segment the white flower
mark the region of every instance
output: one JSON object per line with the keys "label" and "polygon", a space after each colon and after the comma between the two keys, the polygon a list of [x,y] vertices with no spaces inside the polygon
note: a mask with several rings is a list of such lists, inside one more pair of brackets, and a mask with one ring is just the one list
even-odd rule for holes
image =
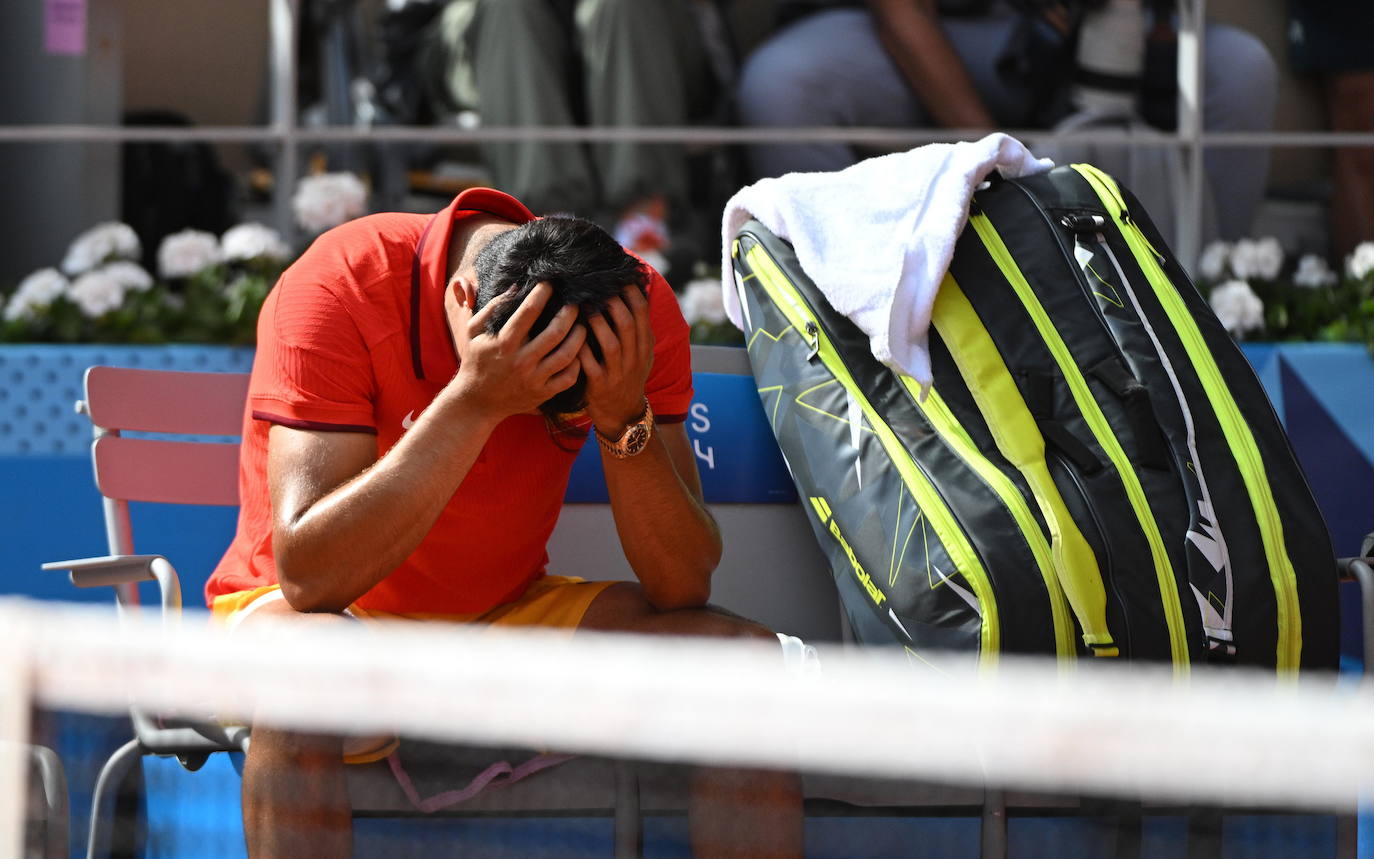
{"label": "white flower", "polygon": [[110,259],[137,259],[141,253],[141,246],[137,235],[130,226],[119,222],[106,222],[91,228],[77,237],[69,247],[60,268],[72,277],[84,273]]}
{"label": "white flower", "polygon": [[1330,268],[1324,258],[1314,254],[1307,254],[1300,258],[1297,269],[1294,274],[1293,281],[1295,285],[1307,288],[1318,288],[1335,284],[1339,278]]}
{"label": "white flower", "polygon": [[1257,272],[1259,277],[1270,280],[1277,278],[1282,268],[1285,257],[1282,247],[1277,238],[1271,236],[1260,239],[1257,244],[1258,251],[1257,258]]}
{"label": "white flower", "polygon": [[1283,252],[1278,240],[1272,237],[1256,240],[1241,239],[1232,248],[1229,260],[1231,271],[1236,278],[1244,279],[1254,277],[1269,279],[1276,278],[1283,264]]}
{"label": "white flower", "polygon": [[136,263],[127,261],[116,261],[102,266],[99,271],[117,280],[125,290],[137,292],[145,292],[153,286],[153,278],[144,268]]}
{"label": "white flower", "polygon": [[31,318],[35,312],[47,308],[59,297],[65,294],[70,284],[66,277],[53,268],[44,268],[31,273],[21,282],[5,308],[4,315],[5,321],[12,321]]}
{"label": "white flower", "polygon": [[19,285],[16,294],[25,294],[30,296],[44,304],[50,304],[57,298],[64,294],[69,285],[68,279],[55,269],[49,267],[35,271],[25,278]]}
{"label": "white flower", "polygon": [[88,318],[97,318],[119,307],[123,302],[125,290],[119,280],[102,270],[96,270],[82,275],[73,281],[68,292],[68,296]]}
{"label": "white flower", "polygon": [[1264,304],[1247,282],[1240,280],[1231,280],[1214,288],[1209,297],[1209,303],[1224,327],[1233,334],[1243,334],[1248,331],[1262,329],[1264,321]]}
{"label": "white flower", "polygon": [[250,260],[261,258],[284,260],[290,256],[290,248],[275,229],[257,223],[243,223],[228,229],[221,238],[221,247],[223,259],[227,261]]}
{"label": "white flower", "polygon": [[16,292],[9,300],[4,309],[4,321],[9,322],[32,319],[36,312],[46,307]]}
{"label": "white flower", "polygon": [[721,285],[717,279],[706,278],[689,281],[679,299],[684,318],[690,326],[700,322],[715,324],[723,323],[726,318]]}
{"label": "white flower", "polygon": [[1369,275],[1374,269],[1374,242],[1362,242],[1357,246],[1352,254],[1346,260],[1346,272],[1355,279],[1362,279]]}
{"label": "white flower", "polygon": [[175,278],[191,276],[219,262],[220,258],[220,249],[217,237],[210,233],[191,229],[187,229],[164,237],[158,251],[158,267],[162,277]]}
{"label": "white flower", "polygon": [[1229,243],[1222,241],[1213,241],[1205,248],[1200,257],[1198,265],[1200,275],[1207,280],[1216,281],[1224,275],[1227,262],[1233,248]]}
{"label": "white flower", "polygon": [[365,210],[367,192],[362,182],[352,173],[329,173],[301,178],[292,200],[292,206],[297,222],[304,228],[313,233],[319,233],[332,228],[363,214]]}

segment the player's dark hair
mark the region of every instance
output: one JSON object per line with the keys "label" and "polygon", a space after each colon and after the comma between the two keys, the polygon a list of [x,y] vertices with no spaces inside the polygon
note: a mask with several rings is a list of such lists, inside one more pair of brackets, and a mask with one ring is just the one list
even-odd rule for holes
{"label": "player's dark hair", "polygon": [[[490,333],[498,333],[529,293],[539,282],[548,281],[554,291],[530,331],[531,338],[544,330],[562,306],[578,305],[583,318],[603,311],[610,299],[618,296],[626,285],[634,284],[644,291],[650,278],[647,268],[597,225],[582,218],[557,216],[535,220],[494,237],[477,255],[474,264],[477,280],[476,310],[501,296],[485,325]],[[585,374],[580,374],[575,384],[541,404],[540,410],[557,425],[561,417],[585,408]],[[596,358],[601,359],[599,344],[589,330],[587,342]]]}

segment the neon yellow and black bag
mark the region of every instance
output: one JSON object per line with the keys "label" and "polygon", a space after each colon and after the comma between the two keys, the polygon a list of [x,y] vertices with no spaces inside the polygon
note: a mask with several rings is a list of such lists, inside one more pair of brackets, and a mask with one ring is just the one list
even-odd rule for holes
{"label": "neon yellow and black bag", "polygon": [[865,334],[831,308],[799,265],[791,247],[754,221],[741,228],[733,247],[749,352],[761,399],[831,566],[851,628],[864,643],[901,645],[913,661],[937,664],[973,657],[990,664],[1003,652],[1171,661],[1179,671],[1210,661],[1288,670],[1335,667],[1338,648],[1335,563],[1327,530],[1286,437],[1253,371],[1131,196],[1095,167],[1076,165],[979,190],[934,308],[930,340],[934,385],[924,400],[916,383],[874,360]]}

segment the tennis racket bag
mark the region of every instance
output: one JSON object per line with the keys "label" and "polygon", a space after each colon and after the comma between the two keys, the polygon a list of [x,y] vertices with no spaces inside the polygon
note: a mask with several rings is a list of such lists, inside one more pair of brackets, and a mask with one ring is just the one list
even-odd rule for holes
{"label": "tennis racket bag", "polygon": [[741,228],[732,249],[749,353],[761,400],[832,571],[852,630],[861,643],[902,645],[913,662],[940,664],[965,657],[993,663],[1002,652],[1170,661],[1180,670],[1212,661],[1287,670],[1335,667],[1338,649],[1336,565],[1324,522],[1272,407],[1248,362],[1207,306],[1134,198],[1093,166],[1074,165],[1020,180],[995,180],[979,192],[935,304],[929,338],[934,382],[924,399],[917,383],[873,359],[865,334],[833,310],[801,268],[791,247],[754,221]]}

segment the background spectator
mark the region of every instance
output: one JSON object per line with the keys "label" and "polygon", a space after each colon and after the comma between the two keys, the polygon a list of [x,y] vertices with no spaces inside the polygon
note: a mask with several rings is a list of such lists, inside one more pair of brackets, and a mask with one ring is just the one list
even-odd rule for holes
{"label": "background spectator", "polygon": [[[432,27],[422,58],[433,93],[448,109],[478,111],[484,126],[571,126],[584,122],[598,126],[679,126],[712,109],[719,101],[718,75],[703,41],[694,0],[451,0]],[[494,183],[526,201],[535,212],[577,212],[614,226],[621,243],[640,253],[662,250],[668,242],[669,222],[686,208],[689,182],[683,145],[612,142],[589,145],[528,140],[484,145],[481,149]]]}
{"label": "background spectator", "polygon": [[[1374,32],[1374,8],[1366,3],[1340,2],[1336,0],[1293,0],[1289,3],[1291,60],[1295,71],[1314,73],[1320,77],[1332,130],[1340,132],[1374,131],[1374,56],[1368,48],[1368,36]],[[1330,222],[1333,250],[1339,259],[1349,254],[1360,242],[1374,236],[1374,149],[1338,146],[1334,150]]]}
{"label": "background spectator", "polygon": [[[1048,12],[1019,12],[1006,2],[937,2],[933,0],[870,0],[865,6],[843,0],[792,0],[781,7],[782,27],[750,57],[742,71],[739,93],[740,120],[751,126],[857,126],[985,128],[1050,127],[1076,109],[1071,97],[1074,66],[1063,62],[1069,46],[1060,29],[1070,20],[1067,10],[1055,3]],[[1205,28],[1204,124],[1208,131],[1263,131],[1273,128],[1277,68],[1260,41],[1237,28],[1217,24]],[[1263,195],[1268,166],[1266,149],[1212,149],[1206,152],[1207,178],[1217,204],[1216,223],[1222,237],[1245,236]],[[795,145],[781,142],[750,146],[749,163],[756,178],[796,171],[840,169],[869,154],[845,143],[815,142]],[[1004,57],[1022,62],[1012,75],[998,71]]]}

